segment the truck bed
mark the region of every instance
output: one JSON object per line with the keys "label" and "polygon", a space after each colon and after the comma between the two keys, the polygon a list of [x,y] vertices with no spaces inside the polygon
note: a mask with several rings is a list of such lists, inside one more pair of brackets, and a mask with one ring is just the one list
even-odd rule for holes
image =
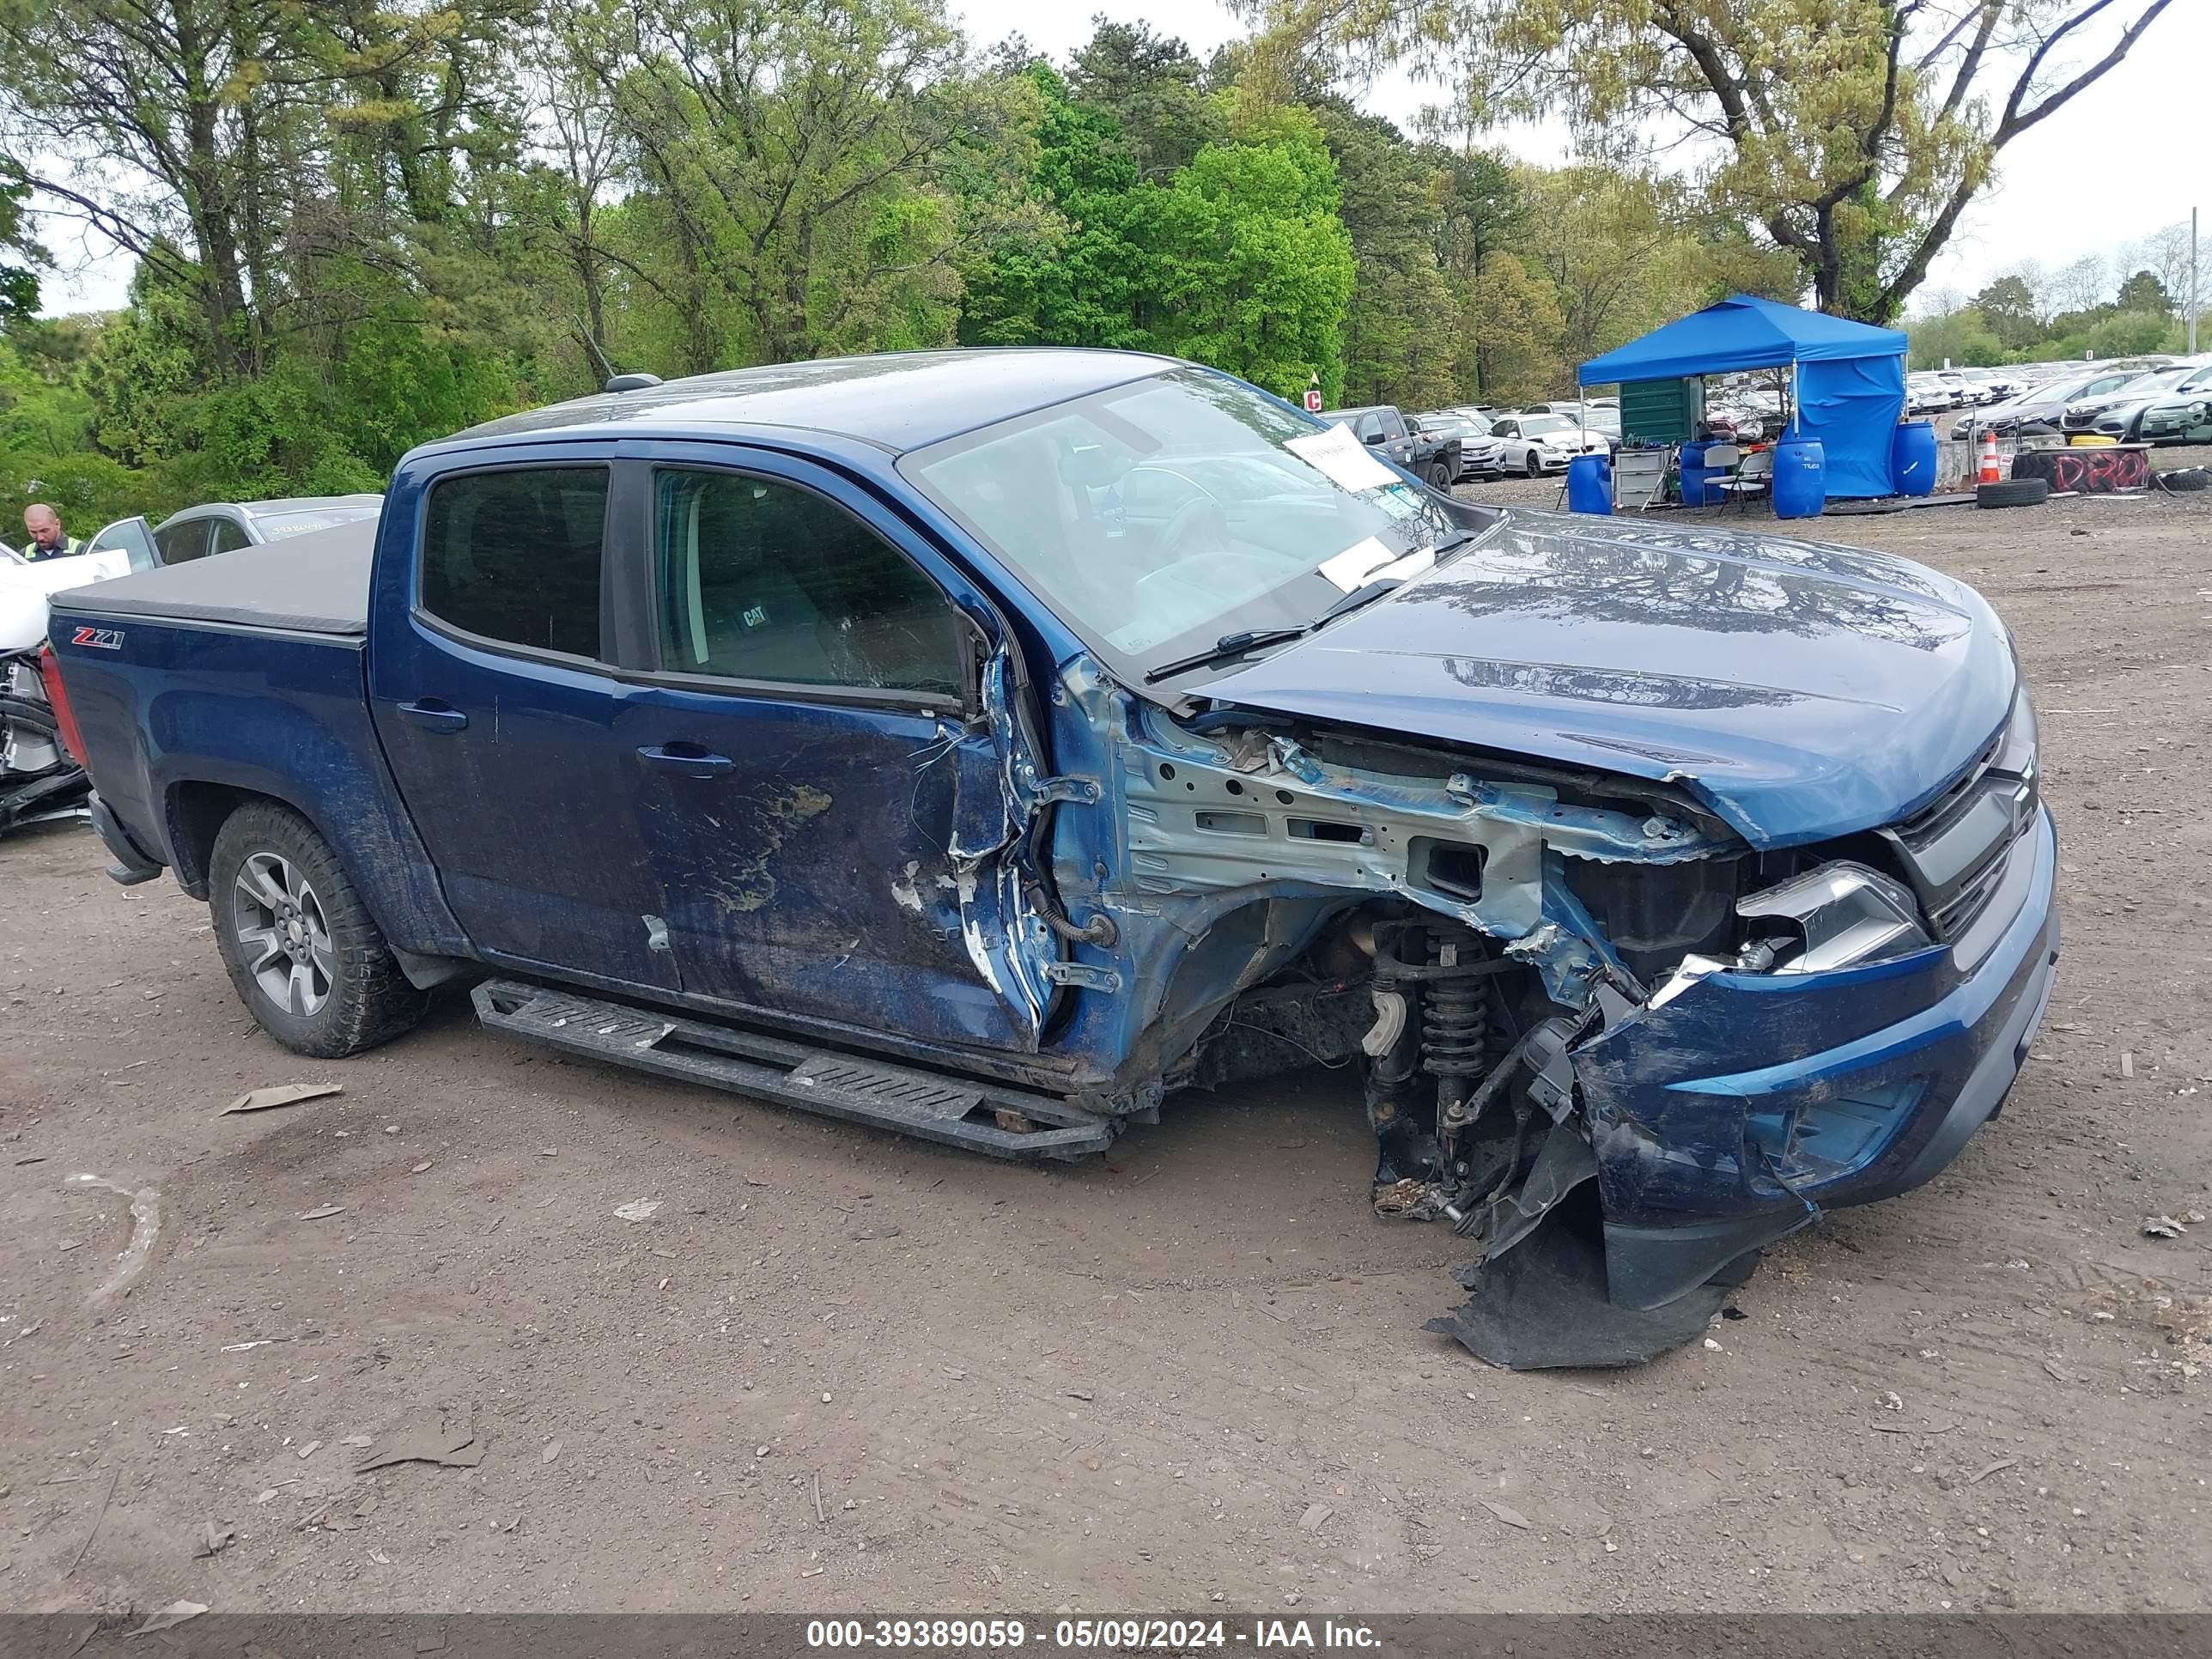
{"label": "truck bed", "polygon": [[364,520],[329,529],[59,592],[52,598],[52,607],[81,616],[222,624],[354,638],[365,636],[371,563],[378,520]]}
{"label": "truck bed", "polygon": [[366,616],[374,525],[363,523],[69,590],[53,597],[51,642],[88,757],[93,786],[105,810],[146,860],[173,868],[187,891],[204,896],[215,829],[240,796],[263,796],[295,809],[329,842],[392,946],[425,957],[462,956],[469,947],[386,768],[368,698]]}

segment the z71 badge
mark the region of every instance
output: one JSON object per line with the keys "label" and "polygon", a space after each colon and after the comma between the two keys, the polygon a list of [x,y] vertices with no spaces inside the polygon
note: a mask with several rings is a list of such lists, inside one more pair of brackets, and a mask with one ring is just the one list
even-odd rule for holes
{"label": "z71 badge", "polygon": [[76,646],[107,650],[121,649],[125,638],[124,630],[82,626],[76,629],[71,637],[71,643]]}

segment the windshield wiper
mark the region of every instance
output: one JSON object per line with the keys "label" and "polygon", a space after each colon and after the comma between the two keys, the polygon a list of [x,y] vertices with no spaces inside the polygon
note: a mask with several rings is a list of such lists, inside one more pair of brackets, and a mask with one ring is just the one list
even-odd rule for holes
{"label": "windshield wiper", "polygon": [[1398,589],[1415,576],[1426,574],[1442,562],[1444,556],[1479,538],[1483,531],[1467,531],[1425,549],[1418,550],[1413,556],[1426,554],[1430,562],[1420,569],[1402,576],[1382,576],[1370,580],[1343,595],[1310,624],[1308,631],[1315,631],[1344,615],[1361,608]]}
{"label": "windshield wiper", "polygon": [[1407,578],[1390,578],[1370,581],[1345,594],[1320,615],[1310,626],[1316,629],[1341,617],[1375,601],[1402,586]]}
{"label": "windshield wiper", "polygon": [[[1144,683],[1150,684],[1197,667],[1206,666],[1259,649],[1301,639],[1337,617],[1393,592],[1411,577],[1397,577],[1370,581],[1346,594],[1310,624],[1232,632],[1219,636],[1211,648],[1158,665],[1145,673]],[[1425,574],[1445,556],[1480,538],[1485,529],[1466,531],[1417,552],[1431,555],[1431,562],[1417,574]]]}
{"label": "windshield wiper", "polygon": [[1311,629],[1304,625],[1234,632],[1220,635],[1212,647],[1150,669],[1144,676],[1145,684],[1150,684],[1194,668],[1206,666],[1273,645],[1285,643],[1304,637]]}

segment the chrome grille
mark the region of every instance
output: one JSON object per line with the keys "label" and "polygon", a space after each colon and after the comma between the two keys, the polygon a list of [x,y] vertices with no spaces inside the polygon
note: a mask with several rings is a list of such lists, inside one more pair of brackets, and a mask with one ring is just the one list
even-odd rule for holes
{"label": "chrome grille", "polygon": [[2005,738],[2001,731],[1948,788],[1909,818],[1884,831],[1919,899],[1934,936],[1948,944],[1969,930],[2002,884],[2009,858],[2033,817],[2037,793],[2032,781],[1990,770]]}

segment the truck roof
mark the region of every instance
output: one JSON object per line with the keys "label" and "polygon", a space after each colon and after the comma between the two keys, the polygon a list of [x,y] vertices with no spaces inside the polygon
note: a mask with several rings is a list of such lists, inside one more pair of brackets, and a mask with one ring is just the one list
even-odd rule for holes
{"label": "truck roof", "polygon": [[1181,367],[1176,359],[1143,353],[1070,348],[943,349],[822,360],[712,373],[625,392],[599,393],[483,423],[457,434],[449,443],[595,428],[779,427],[840,434],[902,453],[1027,412]]}

